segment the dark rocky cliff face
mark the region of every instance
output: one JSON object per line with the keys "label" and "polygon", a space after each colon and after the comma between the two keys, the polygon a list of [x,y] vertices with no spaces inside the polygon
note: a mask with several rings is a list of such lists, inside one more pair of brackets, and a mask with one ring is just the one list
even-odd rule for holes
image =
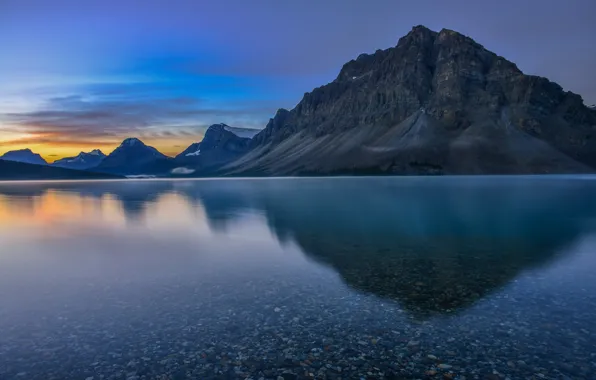
{"label": "dark rocky cliff face", "polygon": [[511,62],[487,50],[470,38],[448,29],[437,33],[419,25],[400,40],[396,47],[362,55],[344,65],[335,81],[307,93],[293,111],[279,110],[263,131],[256,135],[251,143],[251,152],[228,168],[233,172],[259,172],[266,174],[329,173],[338,172],[407,173],[542,173],[591,171],[596,165],[596,112],[585,106],[580,96],[563,90],[560,86],[544,78],[524,74]]}

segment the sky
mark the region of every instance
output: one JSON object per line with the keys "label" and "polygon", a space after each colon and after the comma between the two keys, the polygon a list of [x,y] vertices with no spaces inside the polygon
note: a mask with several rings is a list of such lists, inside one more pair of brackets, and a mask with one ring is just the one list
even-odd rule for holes
{"label": "sky", "polygon": [[0,154],[13,149],[30,148],[50,161],[98,148],[109,154],[126,137],[137,137],[168,155],[175,155],[192,143],[200,141],[208,125],[222,122],[236,127],[263,128],[278,108],[293,108],[305,93],[334,79],[344,63],[364,53],[395,46],[399,38],[420,24],[435,30],[449,28],[470,36],[490,50],[514,62],[526,73],[544,76],[581,95],[587,105],[596,103],[596,0],[484,0],[408,0],[186,0],[0,0]]}

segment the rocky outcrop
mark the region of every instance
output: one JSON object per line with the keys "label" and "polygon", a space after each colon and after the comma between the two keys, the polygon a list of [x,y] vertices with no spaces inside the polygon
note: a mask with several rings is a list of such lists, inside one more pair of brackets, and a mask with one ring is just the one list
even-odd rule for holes
{"label": "rocky outcrop", "polygon": [[280,110],[251,143],[251,152],[227,167],[229,173],[289,174],[371,173],[380,174],[422,173],[426,174],[549,173],[590,172],[596,167],[596,113],[584,105],[581,96],[563,90],[559,85],[541,77],[525,75],[512,63],[488,50],[470,38],[445,28],[438,33],[418,25],[397,43],[396,47],[362,55],[344,65],[335,81],[306,94],[292,111]]}

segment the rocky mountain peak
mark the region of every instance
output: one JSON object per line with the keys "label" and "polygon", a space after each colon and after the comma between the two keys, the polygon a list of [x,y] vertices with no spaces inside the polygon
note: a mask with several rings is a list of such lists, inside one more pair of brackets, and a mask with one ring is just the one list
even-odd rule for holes
{"label": "rocky mountain peak", "polygon": [[213,134],[218,134],[225,133],[229,127],[229,126],[223,123],[217,123],[219,124],[214,124],[208,127],[205,133],[205,136]]}
{"label": "rocky mountain peak", "polygon": [[143,146],[145,145],[142,141],[137,138],[126,138],[121,144],[120,146],[122,147],[139,145]]}
{"label": "rocky mountain peak", "polygon": [[418,25],[413,27],[409,33],[399,39],[397,45],[408,43],[420,43],[424,44],[425,43],[432,42],[437,35],[437,32],[433,31],[426,27],[422,25]]}
{"label": "rocky mountain peak", "polygon": [[276,112],[276,113],[274,117],[282,117],[288,114],[289,114],[290,111],[286,109],[282,108],[279,108]]}
{"label": "rocky mountain peak", "polygon": [[88,153],[91,155],[101,156],[105,156],[105,154],[99,149],[95,149]]}
{"label": "rocky mountain peak", "polygon": [[206,131],[203,139],[201,142],[201,148],[204,152],[210,149],[216,148],[230,140],[241,139],[238,136],[229,130],[231,127],[223,123],[219,123],[210,126]]}
{"label": "rocky mountain peak", "polygon": [[113,151],[109,155],[102,159],[100,164],[94,170],[102,172],[124,175],[137,174],[142,174],[151,165],[160,165],[169,159],[152,146],[148,146],[140,140],[136,138],[127,138]]}
{"label": "rocky mountain peak", "polygon": [[[596,114],[583,104],[580,96],[563,90],[560,86],[545,78],[523,74],[515,64],[486,49],[471,38],[447,28],[437,33],[423,26],[416,26],[393,47],[370,54],[362,54],[345,64],[334,81],[306,93],[296,107],[289,112],[277,113],[251,143],[253,149],[262,148],[263,159],[251,164],[253,169],[276,172],[337,170],[346,167],[378,167],[382,161],[385,168],[375,170],[399,172],[421,171],[464,172],[489,170],[516,171],[548,170],[574,167],[578,170],[596,166]],[[454,149],[481,149],[468,154],[472,157],[458,161],[454,157],[464,157],[450,152]],[[515,168],[506,166],[508,161],[524,160],[527,166]],[[489,164],[480,160],[490,149],[496,158]],[[535,149],[522,159],[521,153],[532,149],[512,148],[533,145]],[[477,167],[462,168],[471,161]],[[286,139],[292,139],[292,143],[282,144]],[[318,147],[313,149],[305,144]]]}

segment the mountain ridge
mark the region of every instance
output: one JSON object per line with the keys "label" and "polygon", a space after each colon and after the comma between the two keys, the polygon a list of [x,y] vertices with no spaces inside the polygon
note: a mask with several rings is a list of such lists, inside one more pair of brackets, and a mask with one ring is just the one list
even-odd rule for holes
{"label": "mountain ridge", "polygon": [[88,171],[70,169],[59,167],[55,167],[51,165],[40,165],[6,160],[0,159],[0,180],[73,180],[96,179],[121,179],[121,176],[107,174]]}

